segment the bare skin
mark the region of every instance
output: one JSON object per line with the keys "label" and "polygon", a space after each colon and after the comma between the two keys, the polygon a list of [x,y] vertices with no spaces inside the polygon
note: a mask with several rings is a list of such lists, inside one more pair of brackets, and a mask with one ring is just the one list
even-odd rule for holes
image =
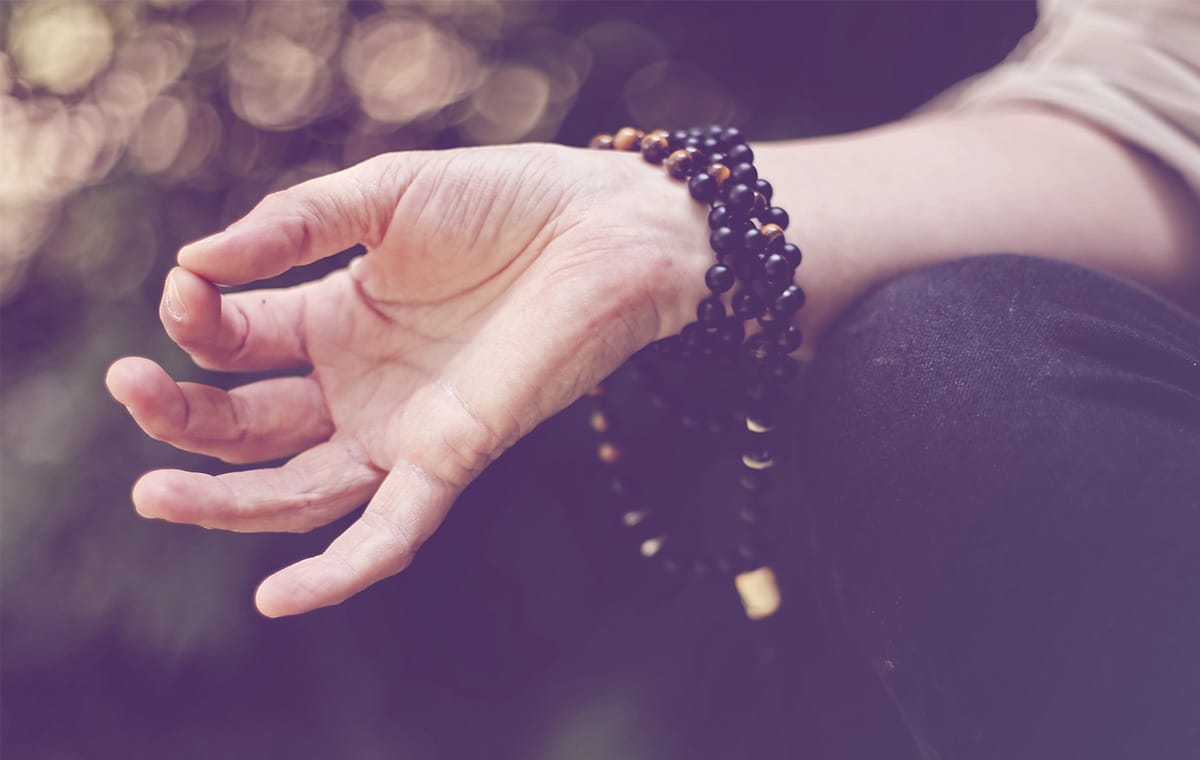
{"label": "bare skin", "polygon": [[[184,248],[165,286],[161,317],[168,334],[203,367],[234,371],[311,366],[307,377],[263,380],[229,391],[174,380],[148,358],[117,360],[108,373],[108,389],[149,435],[178,447],[241,463],[293,456],[284,466],[214,476],[163,469],[146,474],[133,488],[134,506],[145,516],[238,531],[307,531],[368,504],[358,519],[321,554],[282,569],[261,583],[255,603],[268,616],[292,615],[335,604],[406,567],[464,489],[499,454],[651,341],[675,333],[694,316],[709,258],[704,208],[636,156],[532,145],[424,153],[388,154],[269,197],[231,228]],[[1073,260],[1118,273],[1169,293],[1183,292],[1200,278],[1200,214],[1179,178],[1107,135],[1052,112],[1018,108],[963,117],[927,117],[849,136],[757,146],[758,164],[794,220],[788,235],[806,251],[800,279],[811,299],[798,318],[812,346],[839,311],[872,287],[919,266],[977,253],[1014,251]],[[369,251],[345,269],[300,287],[222,294],[216,286],[257,281],[358,244]]]}

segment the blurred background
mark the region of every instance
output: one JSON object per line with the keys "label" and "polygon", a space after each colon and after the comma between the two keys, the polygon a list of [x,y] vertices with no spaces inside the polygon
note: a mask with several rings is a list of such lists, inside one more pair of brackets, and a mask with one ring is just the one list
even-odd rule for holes
{"label": "blurred background", "polygon": [[[496,0],[213,2],[202,0],[0,0],[0,401],[2,745],[4,758],[614,758],[753,758],[744,737],[759,695],[751,678],[749,638],[733,590],[720,582],[677,588],[643,567],[604,506],[582,410],[570,408],[514,448],[470,489],[410,570],[341,606],[294,619],[265,621],[252,610],[252,589],[269,571],[323,548],[344,522],[305,536],[237,535],[140,520],[130,507],[129,489],[139,473],[161,466],[221,472],[218,462],[174,451],[143,436],[103,389],[103,372],[121,354],[149,355],[178,377],[229,386],[248,378],[198,371],[165,337],[156,319],[161,283],[180,245],[229,224],[267,193],[385,151],[538,140],[583,145],[592,134],[626,125],[678,127],[717,121],[737,124],[758,141],[856,130],[900,117],[944,88],[999,61],[1034,21],[1033,2],[503,2]],[[292,273],[280,283],[313,277],[342,264],[344,256]],[[793,719],[784,746],[805,747],[803,719]],[[784,516],[781,536],[799,530]],[[681,487],[678,498],[706,502]]]}

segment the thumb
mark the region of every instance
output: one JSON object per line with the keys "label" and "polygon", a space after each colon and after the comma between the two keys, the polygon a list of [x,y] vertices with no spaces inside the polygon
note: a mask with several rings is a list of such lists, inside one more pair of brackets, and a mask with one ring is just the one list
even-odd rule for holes
{"label": "thumb", "polygon": [[378,156],[339,172],[315,178],[267,196],[245,216],[223,231],[185,246],[178,254],[179,265],[215,283],[235,285],[276,276],[294,267],[332,255],[360,243],[370,248],[377,246],[384,238],[396,204],[410,181],[416,161],[415,154],[392,153]]}

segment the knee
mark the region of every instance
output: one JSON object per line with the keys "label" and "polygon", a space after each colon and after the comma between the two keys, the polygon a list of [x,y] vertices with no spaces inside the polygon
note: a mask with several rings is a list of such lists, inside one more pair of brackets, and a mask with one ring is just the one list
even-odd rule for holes
{"label": "knee", "polygon": [[1010,445],[1015,428],[1038,414],[1037,405],[1045,403],[1046,395],[1037,391],[1055,383],[1059,341],[1050,313],[1063,308],[1054,304],[1072,290],[1058,280],[1092,274],[1075,267],[1024,256],[994,255],[949,262],[907,274],[881,287],[850,307],[830,328],[813,363],[805,388],[805,434],[815,455],[839,466],[866,457],[904,467],[943,467],[967,451],[977,456],[995,446]]}
{"label": "knee", "polygon": [[924,416],[976,404],[981,394],[1007,387],[1030,370],[1029,356],[1041,352],[1045,338],[1044,302],[1021,282],[1029,276],[1030,258],[1017,256],[999,255],[953,261],[913,272],[888,283],[856,302],[830,327],[814,365],[808,392],[821,395],[825,401],[905,415],[916,414]]}

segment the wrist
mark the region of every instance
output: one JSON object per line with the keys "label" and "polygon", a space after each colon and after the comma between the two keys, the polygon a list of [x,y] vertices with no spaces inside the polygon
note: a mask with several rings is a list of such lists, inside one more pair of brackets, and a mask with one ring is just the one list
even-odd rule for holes
{"label": "wrist", "polygon": [[703,278],[713,259],[708,240],[707,207],[690,197],[686,184],[671,180],[660,168],[646,163],[635,153],[593,153],[614,179],[610,185],[621,202],[613,204],[611,196],[599,200],[602,214],[614,216],[609,234],[625,242],[619,255],[633,257],[632,269],[640,274],[644,288],[640,290],[645,306],[654,310],[657,321],[655,335],[645,336],[648,343],[676,335],[689,323],[695,321],[697,304],[709,294]]}
{"label": "wrist", "polygon": [[[746,334],[770,333],[762,339],[793,352],[799,336],[793,326],[784,330],[779,321],[803,324],[795,314],[805,302],[803,289],[793,285],[801,253],[790,232],[784,233],[790,218],[779,202],[772,200],[771,184],[758,176],[753,154],[733,129],[732,152],[745,155],[730,162],[713,154],[716,168],[708,169],[708,154],[698,151],[690,158],[680,149],[655,172],[662,155],[642,160],[627,148],[593,153],[597,160],[584,196],[591,198],[590,216],[608,219],[603,235],[624,259],[620,268],[632,265],[640,283],[624,294],[638,296],[632,305],[644,303],[652,307],[654,329],[640,336],[644,342],[666,338],[698,325],[714,337],[722,319],[745,324]],[[613,136],[598,136],[592,146],[613,148]],[[685,335],[685,342],[694,348],[698,336],[694,332]],[[739,201],[719,188],[726,181],[725,191],[740,191]],[[621,131],[628,146],[628,133],[643,134],[630,129]],[[749,179],[730,179],[730,166],[737,176]],[[722,332],[728,342],[732,326]],[[725,277],[736,281],[721,285]]]}
{"label": "wrist", "polygon": [[774,188],[773,203],[788,210],[791,220],[786,236],[802,250],[803,261],[796,273],[796,282],[807,294],[806,305],[793,316],[793,322],[804,334],[804,343],[798,354],[810,358],[829,324],[856,295],[849,283],[859,280],[849,272],[855,267],[855,260],[845,255],[850,242],[846,230],[856,222],[843,212],[847,207],[836,172],[821,166],[805,141],[755,143],[753,147],[761,176],[769,180]]}

